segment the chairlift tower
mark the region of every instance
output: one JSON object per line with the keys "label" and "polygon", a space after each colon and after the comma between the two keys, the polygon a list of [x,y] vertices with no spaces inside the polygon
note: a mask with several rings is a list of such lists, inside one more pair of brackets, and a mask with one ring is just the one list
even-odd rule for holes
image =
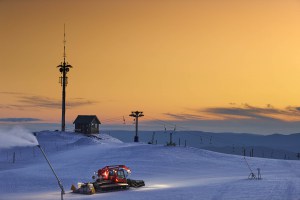
{"label": "chairlift tower", "polygon": [[132,113],[128,116],[135,117],[136,130],[136,134],[134,138],[134,142],[139,142],[138,131],[138,119],[139,117],[143,117],[143,115],[144,117],[143,112],[137,111],[132,111]]}
{"label": "chairlift tower", "polygon": [[66,42],[65,25],[64,28],[64,51],[63,56],[64,60],[61,64],[56,67],[59,68],[59,73],[60,71],[61,75],[59,78],[59,83],[61,84],[62,88],[62,114],[61,131],[65,132],[65,112],[66,108],[65,104],[66,96],[66,87],[68,83],[68,79],[67,74],[72,66],[67,63],[69,62],[66,62]]}

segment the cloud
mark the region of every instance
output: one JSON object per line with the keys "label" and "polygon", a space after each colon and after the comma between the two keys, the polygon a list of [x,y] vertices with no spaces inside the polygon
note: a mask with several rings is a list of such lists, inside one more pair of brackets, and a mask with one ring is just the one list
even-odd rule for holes
{"label": "cloud", "polygon": [[[30,108],[30,109],[35,108],[48,108],[61,109],[61,101],[60,99],[56,99],[43,96],[33,95],[27,95],[23,93],[11,92],[0,92],[0,93],[8,95],[14,95],[16,99],[16,103],[12,104],[2,105],[0,105],[0,108],[7,109],[18,109],[22,110]],[[90,105],[98,103],[95,101],[87,100],[83,98],[75,98],[73,99],[68,99],[66,102],[66,107],[78,107]]]}
{"label": "cloud", "polygon": [[163,113],[168,119],[157,121],[159,120],[152,120],[145,123],[150,124],[155,124],[161,128],[165,125],[170,125],[170,127],[177,125],[178,129],[185,130],[197,130],[217,132],[243,132],[263,134],[278,133],[289,133],[298,132],[300,129],[300,106],[288,106],[284,108],[277,108],[269,104],[263,107],[254,106],[247,104],[242,104],[240,105],[231,103],[228,107],[214,107],[202,109],[189,109],[187,113]]}
{"label": "cloud", "polygon": [[74,101],[75,100],[70,100],[70,101],[66,103],[67,107],[69,106],[72,107],[79,107],[88,105],[92,105],[97,103],[99,102],[87,100],[82,100],[78,101],[80,100]]}
{"label": "cloud", "polygon": [[[40,96],[22,96],[19,100],[23,105],[31,107],[51,108],[61,108],[61,100],[54,99],[46,97]],[[96,103],[95,101],[91,101],[80,98],[76,98],[76,99],[67,100],[66,102],[66,106],[69,107],[77,107],[95,104]]]}
{"label": "cloud", "polygon": [[192,120],[190,119],[197,120],[205,120],[206,118],[206,117],[194,114],[183,113],[181,114],[166,113],[162,113],[166,116],[168,116],[175,119],[180,120]]}
{"label": "cloud", "polygon": [[0,94],[13,95],[23,95],[26,93],[18,92],[13,92],[1,91]]}
{"label": "cloud", "polygon": [[0,122],[32,122],[41,121],[41,119],[35,118],[0,118]]}
{"label": "cloud", "polygon": [[23,105],[27,107],[32,107],[32,106],[36,107],[51,108],[55,108],[55,107],[59,108],[61,104],[58,100],[52,99],[47,97],[37,96],[21,96],[23,97],[19,97],[18,103],[19,102]]}
{"label": "cloud", "polygon": [[265,107],[260,107],[254,106],[247,104],[243,104],[239,105],[234,103],[230,103],[228,107],[213,107],[201,109],[188,109],[189,113],[180,114],[176,113],[165,113],[163,114],[176,120],[231,120],[235,119],[244,120],[248,119],[257,120],[263,120],[286,121],[300,121],[300,107],[296,106],[288,106],[284,108],[277,108],[268,103]]}
{"label": "cloud", "polygon": [[205,113],[222,116],[226,119],[239,118],[243,119],[243,118],[247,119],[251,118],[252,119],[276,120],[283,121],[293,120],[300,121],[300,107],[295,107],[289,106],[285,108],[281,109],[275,107],[269,104],[266,105],[266,107],[258,107],[252,106],[248,104],[242,104],[241,106],[223,107],[208,108],[199,110],[196,110],[201,113]]}

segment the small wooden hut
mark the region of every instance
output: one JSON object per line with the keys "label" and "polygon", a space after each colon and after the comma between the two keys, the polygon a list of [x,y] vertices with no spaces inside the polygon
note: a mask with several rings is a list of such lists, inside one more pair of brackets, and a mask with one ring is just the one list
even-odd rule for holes
{"label": "small wooden hut", "polygon": [[73,124],[75,124],[75,132],[77,132],[87,134],[99,133],[99,124],[101,124],[100,120],[98,119],[96,115],[78,115]]}

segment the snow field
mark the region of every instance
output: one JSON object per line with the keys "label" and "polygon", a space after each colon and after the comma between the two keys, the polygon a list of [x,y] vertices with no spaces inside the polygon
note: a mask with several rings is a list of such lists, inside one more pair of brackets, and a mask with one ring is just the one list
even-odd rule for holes
{"label": "snow field", "polygon": [[[250,172],[243,157],[212,152],[195,148],[173,147],[168,147],[160,145],[151,145],[140,143],[124,143],[107,135],[101,135],[102,140],[95,139],[72,133],[48,132],[39,132],[38,137],[40,145],[46,147],[46,152],[49,159],[62,182],[66,191],[65,199],[126,199],[130,200],[141,199],[176,199],[206,199],[216,200],[223,199],[252,199],[300,200],[300,161],[277,160],[258,158],[246,158],[251,168],[256,173],[256,168],[261,168],[263,180],[248,180],[247,178]],[[33,151],[29,146],[22,150],[23,159],[13,164],[5,159],[0,159],[0,199],[6,200],[19,199],[23,200],[36,199],[60,199],[60,191],[57,182],[48,165],[40,152],[36,151],[35,157],[31,156]],[[105,165],[124,164],[132,169],[131,179],[144,179],[146,187],[124,191],[102,193],[89,196],[76,194],[72,194],[70,190],[71,185],[80,181],[85,182],[92,181],[92,173]]]}

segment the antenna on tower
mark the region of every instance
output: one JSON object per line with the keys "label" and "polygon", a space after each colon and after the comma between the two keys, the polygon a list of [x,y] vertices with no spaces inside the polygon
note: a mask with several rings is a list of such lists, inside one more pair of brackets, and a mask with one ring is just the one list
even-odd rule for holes
{"label": "antenna on tower", "polygon": [[66,40],[65,27],[65,23],[64,25],[64,42],[63,40],[64,44],[64,53],[63,54],[64,62],[65,64],[66,52]]}

